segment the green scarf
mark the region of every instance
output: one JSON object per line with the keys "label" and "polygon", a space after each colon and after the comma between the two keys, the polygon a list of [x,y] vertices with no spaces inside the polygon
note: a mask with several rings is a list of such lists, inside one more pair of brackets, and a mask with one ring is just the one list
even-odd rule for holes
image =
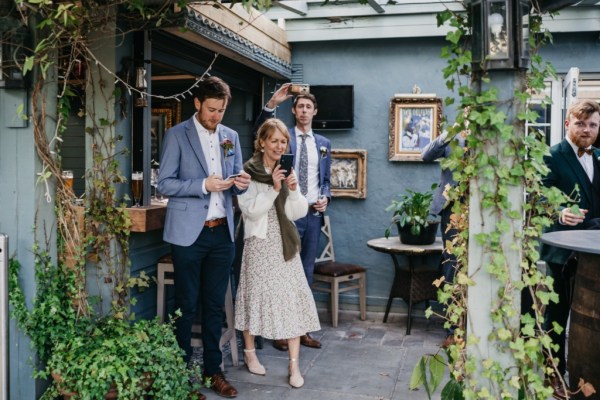
{"label": "green scarf", "polygon": [[[296,227],[293,222],[289,220],[285,214],[285,205],[289,192],[287,185],[283,181],[282,187],[274,203],[276,212],[280,227],[280,231],[283,245],[283,250],[284,260],[288,261],[292,259],[300,249],[300,239]],[[273,186],[272,174],[266,172],[262,159],[262,153],[257,153],[249,160],[244,165],[244,170],[250,174],[252,180],[261,183]]]}

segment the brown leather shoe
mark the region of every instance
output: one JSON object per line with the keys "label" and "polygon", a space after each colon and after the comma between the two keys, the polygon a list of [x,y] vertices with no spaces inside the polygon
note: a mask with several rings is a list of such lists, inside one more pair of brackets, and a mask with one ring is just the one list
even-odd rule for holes
{"label": "brown leather shoe", "polygon": [[190,397],[189,398],[193,400],[206,400],[206,396],[201,393],[198,391],[192,391],[194,392],[190,393]]}
{"label": "brown leather shoe", "polygon": [[226,380],[222,372],[220,372],[210,376],[204,376],[204,379],[210,378],[210,388],[215,391],[217,395],[228,398],[232,398],[236,397],[238,393],[236,389]]}
{"label": "brown leather shoe", "polygon": [[308,333],[300,337],[300,340],[301,344],[308,347],[320,349],[321,348],[321,344],[318,340],[314,339],[313,339]]}
{"label": "brown leather shoe", "polygon": [[571,398],[572,394],[567,388],[566,392],[565,389],[561,383],[560,379],[556,376],[554,376],[546,381],[546,385],[552,387],[553,391],[553,398],[560,400],[567,400]]}
{"label": "brown leather shoe", "polygon": [[281,351],[288,351],[288,346],[286,338],[281,340],[273,340],[273,347],[278,350]]}
{"label": "brown leather shoe", "polygon": [[442,348],[446,349],[455,344],[456,342],[453,334],[449,334],[444,340],[441,345]]}

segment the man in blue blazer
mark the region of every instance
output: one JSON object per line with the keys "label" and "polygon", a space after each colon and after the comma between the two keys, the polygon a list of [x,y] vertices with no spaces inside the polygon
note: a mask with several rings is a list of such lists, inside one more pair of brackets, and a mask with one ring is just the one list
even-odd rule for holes
{"label": "man in blue blazer", "polygon": [[[174,268],[175,303],[183,315],[175,321],[177,341],[185,353],[185,361],[189,362],[192,355],[191,332],[198,304],[201,308],[204,377],[211,379],[212,389],[223,397],[236,397],[237,390],[226,381],[221,371],[222,356],[219,346],[222,330],[224,301],[235,251],[234,242],[234,223],[232,195],[243,193],[249,185],[250,176],[242,170],[242,157],[238,134],[220,123],[231,97],[229,86],[216,76],[201,80],[194,91],[194,103],[197,113],[192,117],[168,130],[165,135],[160,164],[158,190],[169,198],[163,235],[163,239],[171,245]],[[236,177],[226,178],[233,174],[241,174]]]}
{"label": "man in blue blazer", "polygon": [[[312,131],[312,121],[317,112],[317,101],[313,94],[299,94],[294,99],[292,109],[296,122],[295,126],[289,128],[290,138],[290,151],[294,156],[294,169],[297,175],[302,194],[306,197],[310,205],[308,214],[304,217],[295,221],[301,240],[301,258],[308,283],[312,286],[315,261],[317,255],[320,232],[323,221],[322,217],[331,198],[330,189],[331,143],[327,138]],[[255,135],[259,126],[266,120],[273,117],[277,106],[293,96],[290,92],[291,83],[285,83],[275,92],[262,111],[255,124]],[[301,344],[309,347],[321,348],[320,342],[306,334],[301,337]],[[278,350],[287,351],[287,340],[277,340],[272,343]],[[302,146],[305,142],[306,170],[301,165],[303,155]],[[306,192],[302,189],[303,181],[306,185]]]}
{"label": "man in blue blazer", "polygon": [[[599,229],[594,224],[600,216],[600,151],[592,146],[598,135],[600,124],[600,106],[594,101],[583,100],[574,104],[569,108],[565,124],[567,135],[561,142],[551,148],[550,155],[545,157],[545,162],[550,171],[543,179],[544,186],[555,187],[572,198],[582,212],[576,212],[565,204],[561,205],[558,219],[547,231],[593,229]],[[558,303],[551,302],[546,306],[545,323],[547,331],[552,329],[552,323],[557,322],[565,329],[570,309],[570,280],[574,273],[573,269],[564,267],[571,254],[570,250],[542,244],[541,259],[546,261],[550,273],[554,279],[554,290],[559,296]],[[553,355],[559,359],[558,371],[564,375],[566,370],[565,353],[565,330],[558,334],[552,330],[551,335],[554,343],[560,345],[560,350]],[[567,398],[561,386],[557,387],[557,382],[553,382],[555,394]],[[579,195],[574,194],[576,185],[579,189]]]}

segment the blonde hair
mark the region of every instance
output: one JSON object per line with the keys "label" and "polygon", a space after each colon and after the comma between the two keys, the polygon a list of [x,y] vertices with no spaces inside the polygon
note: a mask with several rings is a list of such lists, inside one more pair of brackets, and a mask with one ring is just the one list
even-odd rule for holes
{"label": "blonde hair", "polygon": [[289,150],[290,136],[288,130],[285,124],[280,119],[274,118],[270,118],[265,121],[258,129],[256,139],[254,143],[254,154],[260,153],[262,149],[261,142],[264,142],[271,138],[274,133],[278,131],[284,135],[288,142],[288,148]]}

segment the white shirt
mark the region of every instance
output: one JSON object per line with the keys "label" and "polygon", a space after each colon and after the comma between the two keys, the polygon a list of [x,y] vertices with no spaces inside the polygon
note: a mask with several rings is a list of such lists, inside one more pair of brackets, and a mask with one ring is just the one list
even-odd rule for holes
{"label": "white shirt", "polygon": [[[311,129],[307,134],[306,142],[308,161],[308,172],[307,187],[308,191],[306,197],[309,203],[312,204],[317,201],[319,194],[319,153],[317,149],[315,137]],[[295,171],[300,175],[300,170],[299,166],[300,162],[300,154],[302,146],[302,135],[305,134],[296,127],[295,126],[296,144]]]}
{"label": "white shirt", "polygon": [[[222,172],[221,159],[222,153],[219,141],[218,131],[211,133],[201,125],[197,118],[197,114],[195,114],[193,119],[199,138],[201,146],[208,168],[209,175],[218,175],[222,176]],[[208,213],[206,219],[207,221],[220,218],[226,217],[226,212],[224,204],[224,196],[223,192],[211,192]],[[202,189],[205,195],[209,194],[205,185],[206,178],[202,183]]]}
{"label": "white shirt", "polygon": [[[577,155],[579,147],[572,142],[570,138],[566,135],[566,139],[571,146],[574,152],[576,157],[586,173],[591,182],[593,182],[594,173],[593,156],[589,154],[585,153],[580,157]],[[589,149],[591,147],[591,146],[587,148]]]}

